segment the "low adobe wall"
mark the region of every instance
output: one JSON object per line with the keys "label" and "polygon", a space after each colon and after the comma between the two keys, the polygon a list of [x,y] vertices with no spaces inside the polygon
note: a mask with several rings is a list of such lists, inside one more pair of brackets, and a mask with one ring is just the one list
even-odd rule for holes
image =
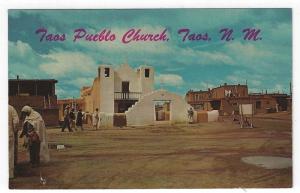
{"label": "low adobe wall", "polygon": [[201,111],[197,112],[197,117],[196,122],[211,122],[218,121],[219,117],[219,111],[217,110],[214,110],[210,111]]}
{"label": "low adobe wall", "polygon": [[[155,112],[154,105],[155,107],[154,101],[170,101],[170,119],[169,123],[180,123],[185,122],[185,123],[189,121],[187,112],[191,107],[184,99],[184,98],[176,94],[168,92],[164,90],[158,90],[145,95],[139,100],[139,101],[125,112],[127,121],[127,126],[134,126],[151,125],[156,124],[155,117]],[[197,113],[195,111],[194,115]]]}

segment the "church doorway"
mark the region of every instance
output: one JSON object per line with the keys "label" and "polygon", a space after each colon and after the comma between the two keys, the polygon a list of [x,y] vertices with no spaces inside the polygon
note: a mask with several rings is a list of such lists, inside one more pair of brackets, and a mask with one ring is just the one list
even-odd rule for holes
{"label": "church doorway", "polygon": [[155,117],[155,121],[161,122],[170,121],[170,107],[171,101],[167,100],[157,100],[159,101],[154,101]]}

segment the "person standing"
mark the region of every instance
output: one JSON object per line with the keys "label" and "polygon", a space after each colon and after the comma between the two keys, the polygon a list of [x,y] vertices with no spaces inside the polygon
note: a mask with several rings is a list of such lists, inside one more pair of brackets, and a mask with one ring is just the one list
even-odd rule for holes
{"label": "person standing", "polygon": [[76,119],[75,115],[74,108],[72,108],[69,114],[69,117],[71,130],[75,129],[76,131],[75,119]]}
{"label": "person standing", "polygon": [[188,115],[189,123],[193,123],[193,118],[194,112],[191,106],[190,109],[188,111]]}
{"label": "person standing", "polygon": [[70,110],[69,112],[70,107],[68,104],[65,108],[64,113],[64,121],[62,126],[62,130],[60,131],[64,132],[65,128],[67,127],[69,131],[69,132],[73,132],[73,131],[70,126]]}
{"label": "person standing", "polygon": [[81,109],[80,108],[77,114],[76,122],[76,126],[80,127],[82,132],[83,130],[83,114]]}
{"label": "person standing", "polygon": [[16,163],[15,162],[15,132],[17,132],[17,126],[19,122],[19,118],[17,113],[14,107],[10,105],[8,107],[8,115],[9,121],[8,119],[9,131],[9,178],[14,178],[14,167]]}
{"label": "person standing", "polygon": [[49,153],[47,137],[46,129],[44,121],[42,117],[38,112],[34,111],[31,107],[26,105],[26,106],[23,107],[21,111],[26,116],[24,122],[25,123],[27,122],[31,124],[32,125],[34,130],[37,134],[39,138],[40,144],[40,149],[39,154],[40,152],[40,158],[42,162],[46,163],[50,161],[50,157]]}
{"label": "person standing", "polygon": [[93,129],[94,127],[96,131],[98,129],[99,117],[99,112],[97,111],[99,111],[97,107],[94,113],[93,114],[92,119],[93,125]]}

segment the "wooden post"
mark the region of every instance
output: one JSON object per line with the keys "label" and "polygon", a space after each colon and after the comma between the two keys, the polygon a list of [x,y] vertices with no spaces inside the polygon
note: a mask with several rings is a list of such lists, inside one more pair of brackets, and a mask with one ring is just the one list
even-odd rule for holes
{"label": "wooden post", "polygon": [[254,117],[253,112],[254,114],[253,109],[253,102],[251,103],[252,105],[252,111],[251,124],[251,128],[253,128],[253,115]]}
{"label": "wooden post", "polygon": [[35,80],[35,96],[37,96],[37,82]]}
{"label": "wooden post", "polygon": [[46,108],[46,102],[45,95],[43,99],[45,100],[43,100],[44,104],[44,108]]}
{"label": "wooden post", "polygon": [[50,97],[48,94],[48,108],[50,108],[51,104]]}

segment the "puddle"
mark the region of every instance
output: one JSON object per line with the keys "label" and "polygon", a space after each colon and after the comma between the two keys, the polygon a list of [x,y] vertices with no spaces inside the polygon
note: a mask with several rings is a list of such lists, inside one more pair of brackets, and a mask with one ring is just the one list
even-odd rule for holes
{"label": "puddle", "polygon": [[248,164],[255,165],[259,167],[262,167],[266,169],[280,169],[292,167],[292,160],[293,159],[284,157],[266,156],[250,156],[246,157],[240,158],[242,159],[240,160]]}

